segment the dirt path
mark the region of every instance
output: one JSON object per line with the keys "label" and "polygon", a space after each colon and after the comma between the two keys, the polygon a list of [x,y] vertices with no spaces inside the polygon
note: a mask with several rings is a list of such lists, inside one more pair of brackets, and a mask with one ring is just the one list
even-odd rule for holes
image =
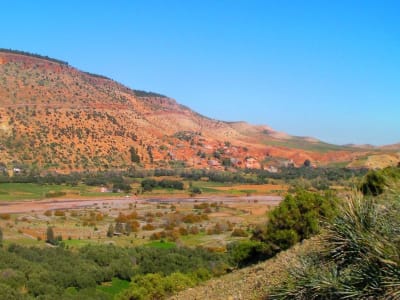
{"label": "dirt path", "polygon": [[0,213],[23,213],[44,211],[48,210],[67,209],[73,209],[100,206],[105,202],[112,203],[115,205],[124,205],[138,201],[141,202],[158,203],[163,202],[167,203],[180,202],[210,202],[215,201],[227,203],[231,203],[243,201],[248,202],[256,201],[259,203],[264,203],[267,205],[276,205],[283,199],[279,196],[255,196],[243,197],[209,196],[211,197],[187,198],[139,198],[134,197],[130,198],[98,198],[92,199],[55,199],[32,201],[12,201],[0,202]]}

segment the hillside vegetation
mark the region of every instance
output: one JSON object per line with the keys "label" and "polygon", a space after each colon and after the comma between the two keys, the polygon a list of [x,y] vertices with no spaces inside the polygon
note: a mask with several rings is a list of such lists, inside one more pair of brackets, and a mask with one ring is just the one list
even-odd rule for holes
{"label": "hillside vegetation", "polygon": [[[207,118],[163,95],[128,88],[104,76],[79,71],[62,61],[35,54],[28,54],[20,51],[0,50],[0,144],[1,162],[11,172],[14,168],[23,169],[56,170],[63,173],[82,170],[126,169],[130,167],[163,168],[249,168],[259,169],[293,164],[299,166],[308,160],[317,165],[326,165],[339,162],[347,163],[382,151],[359,149],[331,145],[312,139],[294,137],[276,132],[265,126],[253,126],[243,122],[224,122]],[[385,150],[392,159],[385,159],[389,163],[394,164],[400,159],[394,150]]]}
{"label": "hillside vegetation", "polygon": [[[301,300],[316,299],[400,299],[400,244],[399,240],[400,216],[400,168],[391,168],[376,172],[370,172],[358,189],[340,202],[335,217],[324,220],[324,228],[319,235],[294,246],[272,259],[207,282],[201,286],[180,293],[170,299],[297,299]],[[289,207],[284,203],[270,214],[283,216],[297,211],[296,206]],[[268,226],[276,228],[290,226],[292,220],[288,218],[279,223],[272,221]],[[249,255],[254,258],[254,252]]]}

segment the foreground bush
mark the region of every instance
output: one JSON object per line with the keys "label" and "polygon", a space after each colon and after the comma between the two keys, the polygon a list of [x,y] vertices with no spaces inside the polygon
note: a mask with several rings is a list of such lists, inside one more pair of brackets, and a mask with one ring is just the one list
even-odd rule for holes
{"label": "foreground bush", "polygon": [[253,234],[253,239],[264,242],[265,243],[264,252],[266,258],[273,257],[276,253],[289,248],[295,244],[320,232],[322,221],[330,220],[335,216],[336,212],[337,199],[333,194],[328,192],[323,195],[317,193],[313,193],[305,191],[299,191],[294,195],[287,195],[278,207],[269,213],[269,220],[264,228],[258,228]]}
{"label": "foreground bush", "polygon": [[352,196],[348,203],[344,203],[340,213],[328,228],[323,237],[324,253],[312,253],[303,259],[300,266],[291,270],[291,275],[285,284],[270,295],[270,299],[400,299],[400,197],[396,195],[390,195],[383,198],[363,197],[359,194]]}
{"label": "foreground bush", "polygon": [[156,299],[162,299],[172,294],[194,286],[200,282],[210,278],[211,276],[209,272],[204,269],[200,269],[198,272],[187,274],[176,272],[166,276],[159,273],[153,274],[139,275],[133,276],[129,289],[120,294],[117,298],[120,299],[133,299],[137,300]]}

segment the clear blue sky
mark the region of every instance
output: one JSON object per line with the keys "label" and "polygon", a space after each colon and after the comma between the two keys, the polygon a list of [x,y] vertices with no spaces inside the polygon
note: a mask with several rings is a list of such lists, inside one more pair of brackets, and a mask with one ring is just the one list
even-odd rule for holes
{"label": "clear blue sky", "polygon": [[0,47],[28,51],[64,60],[79,69],[108,76],[130,87],[165,94],[207,116],[227,121],[244,120],[254,124],[266,124],[274,128],[294,135],[311,136],[333,143],[358,143],[387,144],[400,142],[400,1],[380,0],[373,1],[339,0],[298,1],[206,0],[79,1],[75,0],[55,1],[26,1],[15,0],[1,2],[0,20],[1,32]]}

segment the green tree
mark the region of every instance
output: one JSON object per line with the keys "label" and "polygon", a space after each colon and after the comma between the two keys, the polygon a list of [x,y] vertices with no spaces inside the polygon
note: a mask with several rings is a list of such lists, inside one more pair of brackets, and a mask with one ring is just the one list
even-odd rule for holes
{"label": "green tree", "polygon": [[118,222],[117,221],[115,228],[115,232],[118,233],[124,233],[124,228],[122,223]]}
{"label": "green tree", "polygon": [[365,177],[362,183],[360,188],[361,192],[365,195],[370,195],[377,196],[383,193],[384,189],[386,185],[386,179],[384,175],[381,172],[377,171],[370,171]]}
{"label": "green tree", "polygon": [[55,245],[57,244],[57,240],[55,238],[53,229],[50,225],[47,229],[46,234],[46,242],[51,244]]}
{"label": "green tree", "polygon": [[372,196],[363,197],[359,194],[353,194],[340,205],[340,211],[336,218],[327,226],[327,230],[321,235],[321,244],[323,251],[310,251],[302,257],[299,264],[292,266],[288,277],[283,281],[281,286],[271,292],[268,299],[395,299],[399,299],[400,273],[400,248],[399,239],[400,217],[400,203],[398,195],[387,193],[386,197],[382,197],[378,200]]}
{"label": "green tree", "polygon": [[1,227],[0,229],[0,246],[2,246],[3,240],[3,233]]}
{"label": "green tree", "polygon": [[131,160],[134,163],[140,163],[140,156],[138,154],[137,149],[133,148],[135,147],[130,147],[129,152],[130,152]]}
{"label": "green tree", "polygon": [[321,221],[331,220],[335,216],[337,200],[332,193],[328,192],[324,195],[303,191],[299,191],[294,195],[287,195],[277,208],[273,210],[269,213],[269,220],[266,226],[253,233],[253,239],[264,241],[267,245],[267,256],[272,256],[278,252],[289,248],[298,242],[308,238],[318,233],[320,229]]}
{"label": "green tree", "polygon": [[110,224],[107,231],[107,237],[113,237],[114,233],[114,228],[113,224]]}
{"label": "green tree", "polygon": [[125,234],[129,236],[132,231],[132,224],[128,222],[128,223],[125,224],[125,229],[124,227],[125,231]]}
{"label": "green tree", "polygon": [[310,167],[311,165],[311,161],[308,159],[306,159],[303,164],[305,167]]}

